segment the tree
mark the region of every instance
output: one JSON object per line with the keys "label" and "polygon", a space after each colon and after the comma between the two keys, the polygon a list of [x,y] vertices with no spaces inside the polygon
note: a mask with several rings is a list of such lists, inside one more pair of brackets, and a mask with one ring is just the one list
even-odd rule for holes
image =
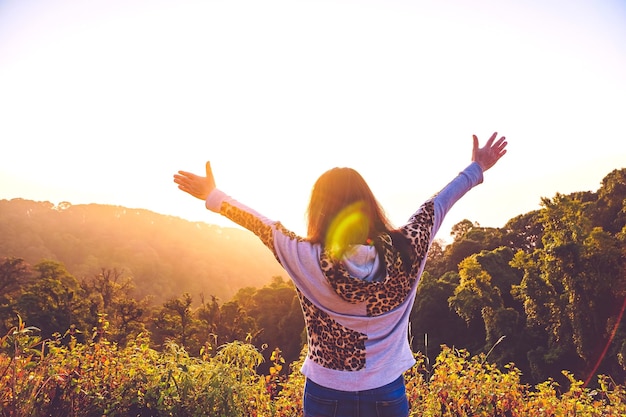
{"label": "tree", "polygon": [[446,271],[447,262],[444,249],[446,244],[440,239],[435,239],[432,243],[428,251],[427,257],[427,261],[425,265],[425,271],[436,277],[443,275]]}
{"label": "tree", "polygon": [[502,365],[511,362],[516,362],[516,354],[518,353],[515,348],[521,342],[520,334],[523,329],[523,322],[519,312],[512,308],[503,306],[498,308],[487,306],[482,309],[481,313],[485,328],[485,343],[484,350],[488,351],[506,337],[507,341],[511,341],[512,349],[502,350],[498,354],[497,352],[492,356],[492,360]]}
{"label": "tree", "polygon": [[455,288],[454,295],[448,300],[451,308],[455,310],[458,315],[464,319],[468,326],[477,319],[480,318],[482,309],[486,307],[490,307],[495,308],[502,307],[503,304],[499,289],[492,286],[491,281],[491,276],[482,268],[475,255],[463,260],[459,266],[460,284]]}
{"label": "tree", "polygon": [[144,323],[142,321],[146,307],[147,299],[140,301],[130,297],[126,297],[121,299],[117,302],[114,317],[117,331],[113,335],[113,340],[123,346],[130,340],[133,340],[134,337],[146,330]]}
{"label": "tree", "polygon": [[491,278],[492,285],[498,289],[502,298],[504,305],[508,307],[513,307],[521,313],[523,313],[523,309],[520,303],[511,294],[512,286],[520,284],[523,274],[519,269],[511,267],[510,263],[515,253],[514,250],[508,247],[501,246],[493,250],[483,250],[474,255],[481,268],[488,273]]}
{"label": "tree", "polygon": [[110,313],[115,302],[120,298],[122,294],[126,294],[133,288],[132,283],[132,279],[129,277],[122,280],[123,274],[115,268],[113,269],[108,269],[102,268],[100,273],[94,276],[90,279],[85,279],[83,282],[83,287],[91,293],[95,293],[100,296],[102,303],[101,309],[105,312]]}
{"label": "tree", "polygon": [[469,347],[476,347],[483,346],[486,338],[484,322],[482,316],[484,308],[490,308],[496,310],[503,308],[503,303],[499,288],[493,286],[491,282],[492,278],[481,266],[475,255],[465,258],[460,264],[459,269],[460,283],[455,289],[453,294],[448,300],[449,305],[465,322],[468,328],[473,329],[474,339],[472,344],[468,344]]}
{"label": "tree", "polygon": [[2,325],[0,329],[2,335],[16,324],[17,314],[15,300],[19,295],[23,286],[27,285],[32,279],[33,274],[31,266],[21,258],[13,257],[7,257],[0,260],[0,321]]}
{"label": "tree", "polygon": [[24,259],[16,257],[5,257],[0,260],[0,294],[5,295],[16,291],[30,280],[32,273],[30,265],[24,261]]}
{"label": "tree", "polygon": [[154,330],[153,331],[157,344],[162,345],[166,340],[170,340],[182,346],[190,352],[199,352],[200,346],[198,341],[191,337],[197,332],[196,321],[191,307],[192,303],[192,296],[188,293],[184,293],[180,298],[172,298],[166,301],[158,312],[153,324]]}
{"label": "tree", "polygon": [[445,271],[451,271],[456,270],[463,259],[482,250],[492,250],[500,246],[502,239],[500,229],[481,227],[477,224],[471,224],[468,220],[464,220],[453,227],[455,239],[454,242],[446,247],[444,253],[446,261]]}
{"label": "tree", "polygon": [[422,352],[433,360],[439,354],[441,345],[456,346],[462,346],[468,339],[468,329],[464,321],[448,306],[448,299],[453,296],[454,291],[460,280],[458,272],[448,272],[439,278],[425,271],[422,276],[416,292],[416,296],[410,319],[410,329],[411,343],[414,350]]}
{"label": "tree", "polygon": [[117,343],[123,344],[132,336],[144,331],[145,327],[141,320],[147,307],[148,299],[137,300],[130,295],[134,287],[131,276],[125,277],[123,273],[115,268],[111,269],[102,268],[100,273],[82,281],[81,285],[85,292],[90,305],[91,318],[93,327],[97,327],[97,321],[104,314],[109,324],[108,338]]}
{"label": "tree", "polygon": [[46,260],[39,263],[34,267],[38,275],[33,283],[27,286],[17,301],[17,309],[27,323],[40,329],[43,338],[49,338],[55,333],[69,331],[73,336],[78,336],[78,332],[84,331],[88,310],[79,283],[65,268],[60,262]]}
{"label": "tree", "polygon": [[598,191],[595,214],[596,220],[595,224],[601,227],[606,231],[613,234],[620,232],[626,225],[626,168],[611,171],[602,181],[602,185]]}
{"label": "tree", "polygon": [[256,320],[245,311],[237,301],[230,301],[220,306],[219,320],[217,330],[218,340],[220,344],[229,343],[237,340],[250,341],[254,341],[259,332],[257,325]]}
{"label": "tree", "polygon": [[466,236],[469,231],[475,227],[479,227],[478,223],[472,223],[469,219],[464,219],[452,226],[450,233],[454,240],[459,240]]}
{"label": "tree", "polygon": [[197,319],[201,322],[200,327],[201,331],[204,335],[201,340],[208,341],[210,335],[217,336],[217,331],[220,318],[220,308],[217,297],[211,294],[211,301],[207,302],[203,294],[201,294],[201,305],[196,314]]}
{"label": "tree", "polygon": [[579,325],[574,326],[574,340],[578,354],[587,361],[588,368],[603,358],[603,350],[606,345],[612,342],[614,326],[610,323],[620,322],[621,316],[620,308],[626,301],[626,246],[614,236],[596,226],[589,234],[583,243],[581,257],[582,271],[576,283],[578,292],[572,304],[572,320]]}
{"label": "tree", "polygon": [[[545,341],[528,355],[533,370],[555,375],[562,369],[570,369],[581,374],[595,366],[610,338],[611,323],[615,322],[624,298],[624,245],[619,239],[593,224],[594,203],[588,194],[579,193],[567,196],[558,194],[552,199],[542,199],[543,207],[539,215],[544,231],[542,239],[543,247],[525,255],[518,251],[511,264],[525,271],[520,285],[515,288],[515,294],[523,303],[527,319],[527,333],[538,334],[537,330],[545,332]],[[618,357],[603,358],[604,363],[617,363]],[[546,376],[538,373],[537,378]]]}
{"label": "tree", "polygon": [[304,320],[293,282],[284,280],[279,276],[275,276],[270,284],[256,291],[253,300],[253,308],[247,313],[255,318],[259,333],[255,342],[260,346],[266,345],[271,349],[278,347],[282,351],[282,355],[288,363],[298,358],[303,342]]}
{"label": "tree", "polygon": [[510,248],[514,251],[521,250],[527,253],[531,252],[542,247],[543,225],[539,218],[539,210],[535,210],[515,217],[507,222],[502,229],[502,236],[501,245]]}

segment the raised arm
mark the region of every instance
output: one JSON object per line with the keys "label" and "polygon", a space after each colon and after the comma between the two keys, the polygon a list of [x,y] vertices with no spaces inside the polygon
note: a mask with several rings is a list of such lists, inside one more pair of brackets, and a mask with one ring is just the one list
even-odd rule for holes
{"label": "raised arm", "polygon": [[476,135],[473,135],[473,142],[472,161],[478,163],[481,167],[483,171],[486,171],[496,164],[496,163],[506,152],[507,143],[504,136],[503,136],[494,143],[497,136],[497,132],[494,132],[483,148],[479,147],[479,141]]}

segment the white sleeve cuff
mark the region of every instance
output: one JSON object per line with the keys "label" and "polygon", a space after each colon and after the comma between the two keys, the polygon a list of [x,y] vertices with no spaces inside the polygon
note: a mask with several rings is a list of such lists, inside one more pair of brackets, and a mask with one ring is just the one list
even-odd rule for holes
{"label": "white sleeve cuff", "polygon": [[218,189],[213,189],[206,198],[205,203],[205,207],[209,210],[215,212],[219,214],[222,203],[228,196],[222,191]]}

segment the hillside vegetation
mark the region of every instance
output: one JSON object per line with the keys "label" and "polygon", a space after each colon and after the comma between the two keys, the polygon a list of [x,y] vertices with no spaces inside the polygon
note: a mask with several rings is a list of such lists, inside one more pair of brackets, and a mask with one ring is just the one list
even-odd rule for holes
{"label": "hillside vegetation", "polygon": [[[305,341],[302,315],[293,285],[280,270],[261,275],[261,264],[277,264],[249,232],[188,222],[144,211],[116,207],[60,205],[16,200],[0,202],[0,317],[9,365],[16,346],[8,342],[24,322],[41,341],[54,341],[59,347],[96,346],[102,342],[124,349],[140,340],[156,355],[164,354],[175,344],[195,361],[213,355],[225,346],[241,343],[252,346],[262,358],[253,370],[277,383],[276,387],[287,387],[294,379],[285,375],[290,364],[298,361]],[[542,198],[540,209],[511,218],[502,228],[488,228],[466,219],[453,226],[453,242],[445,247],[435,240],[419,287],[410,320],[410,338],[414,352],[419,352],[427,370],[432,369],[448,346],[454,352],[466,351],[473,357],[483,357],[500,373],[513,368],[521,386],[542,387],[555,393],[583,388],[602,392],[605,386],[624,387],[626,372],[626,168],[609,172],[597,191],[585,191]],[[467,368],[463,364],[448,376],[455,381]],[[249,270],[242,271],[242,258],[253,262]],[[187,242],[200,241],[200,246],[184,246]],[[89,214],[92,210],[107,213],[102,216]]]}
{"label": "hillside vegetation", "polygon": [[102,268],[115,269],[132,277],[135,285],[135,297],[140,298],[150,295],[157,304],[184,293],[212,295],[226,302],[241,288],[248,286],[261,286],[271,281],[273,276],[286,275],[271,254],[250,232],[235,228],[226,228],[199,222],[190,222],[177,217],[161,215],[147,210],[95,204],[77,205],[62,203],[56,206],[48,202],[38,202],[20,199],[0,200],[0,257],[19,257],[32,265],[44,259],[60,262],[78,279],[99,274]]}

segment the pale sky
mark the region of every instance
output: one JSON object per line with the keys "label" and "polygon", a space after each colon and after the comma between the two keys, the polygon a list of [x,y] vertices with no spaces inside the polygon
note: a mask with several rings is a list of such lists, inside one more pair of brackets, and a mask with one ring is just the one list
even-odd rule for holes
{"label": "pale sky", "polygon": [[113,204],[222,225],[233,226],[203,208],[203,203],[178,191],[171,177],[179,168],[202,173],[206,159],[211,159],[219,188],[297,232],[304,233],[304,213],[311,186],[319,174],[334,166],[351,166],[362,173],[397,226],[406,220],[415,209],[469,163],[473,133],[483,142],[496,130],[509,140],[509,152],[485,177],[485,182],[453,207],[438,237],[448,239],[449,227],[465,218],[490,227],[501,227],[512,217],[540,208],[540,197],[553,197],[557,192],[596,191],[609,171],[626,167],[626,2],[618,0],[470,0],[310,0],[203,0],[0,0],[0,199],[24,198],[38,201]]}

